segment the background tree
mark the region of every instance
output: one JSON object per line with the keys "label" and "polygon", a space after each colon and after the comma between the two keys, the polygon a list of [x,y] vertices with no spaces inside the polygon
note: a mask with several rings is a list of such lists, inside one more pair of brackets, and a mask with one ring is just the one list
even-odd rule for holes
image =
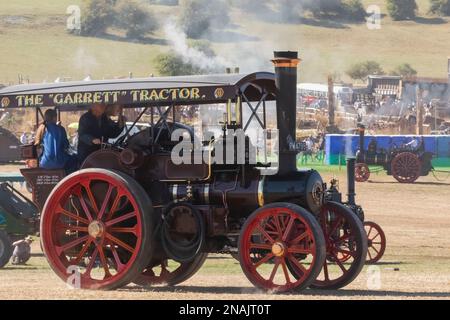
{"label": "background tree", "polygon": [[353,79],[356,80],[366,81],[369,75],[381,75],[385,73],[380,65],[380,64],[374,61],[364,61],[366,62],[357,63],[351,66],[345,73]]}
{"label": "background tree", "polygon": [[391,73],[394,75],[396,75],[406,77],[411,77],[417,75],[417,71],[409,64],[407,63],[405,63],[400,65]]}
{"label": "background tree", "polygon": [[417,4],[415,0],[387,0],[387,9],[389,13],[389,14],[393,20],[401,20],[412,19],[416,17]]}
{"label": "background tree", "polygon": [[115,13],[113,7],[114,9],[115,0],[88,0],[84,2],[81,19],[81,29],[80,34],[86,36],[97,36],[105,33],[107,28],[112,25],[114,21],[114,17]]}
{"label": "background tree", "polygon": [[[170,76],[191,75],[200,74],[217,73],[224,70],[208,69],[202,62],[194,61],[188,57],[183,56],[174,52],[159,54],[155,59],[155,65],[158,71],[158,74],[162,76]],[[197,40],[195,41],[190,41],[189,46],[195,50],[202,53],[205,59],[213,58],[217,57],[214,51],[210,46],[209,41]]]}
{"label": "background tree", "polygon": [[333,17],[354,21],[364,21],[366,14],[366,12],[362,4],[361,0],[300,0],[301,5],[303,9],[310,11],[314,16],[319,18],[323,16],[335,16]]}
{"label": "background tree", "polygon": [[115,14],[115,25],[124,30],[126,30],[126,35],[128,38],[132,38],[136,39],[141,38],[147,33],[154,31],[157,27],[156,19],[153,16],[141,3],[135,0],[119,0],[115,7],[116,16]]}
{"label": "background tree", "polygon": [[201,70],[192,64],[184,61],[182,57],[174,53],[170,52],[170,53],[159,54],[155,59],[154,63],[159,75],[162,76],[171,76],[190,75],[201,74]]}
{"label": "background tree", "polygon": [[345,0],[343,3],[343,9],[342,16],[346,19],[352,21],[364,21],[367,15],[366,10],[360,0]]}
{"label": "background tree", "polygon": [[217,0],[213,1],[205,0],[186,0],[181,5],[181,13],[179,22],[188,37],[194,39],[198,39],[216,26],[223,29],[230,21],[228,4],[223,0]]}
{"label": "background tree", "polygon": [[450,0],[430,0],[430,7],[429,12],[434,14],[438,14],[444,16],[449,16],[450,14]]}

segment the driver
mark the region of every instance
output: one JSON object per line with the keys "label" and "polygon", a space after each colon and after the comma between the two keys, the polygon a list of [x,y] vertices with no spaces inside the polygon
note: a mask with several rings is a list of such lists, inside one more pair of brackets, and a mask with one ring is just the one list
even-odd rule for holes
{"label": "driver", "polygon": [[103,104],[93,104],[91,109],[80,117],[78,131],[78,157],[80,166],[90,154],[100,149],[102,142],[105,142],[109,139],[115,138],[121,134],[125,124],[125,119],[122,113],[123,112],[122,108],[118,108],[118,121],[117,123],[110,119],[106,112],[107,106]]}

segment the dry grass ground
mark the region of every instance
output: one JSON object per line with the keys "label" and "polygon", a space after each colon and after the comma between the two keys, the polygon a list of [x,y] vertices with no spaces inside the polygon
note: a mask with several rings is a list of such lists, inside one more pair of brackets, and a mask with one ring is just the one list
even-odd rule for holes
{"label": "dry grass ground", "polygon": [[[265,299],[450,299],[450,180],[438,184],[432,176],[420,178],[417,183],[410,185],[402,185],[382,173],[373,176],[370,182],[357,185],[357,201],[365,207],[367,220],[372,220],[382,225],[386,233],[388,244],[385,256],[379,264],[365,268],[358,278],[350,286],[338,291],[319,291],[307,290],[301,293],[286,295],[266,294],[252,287],[240,270],[239,264],[229,256],[221,255],[214,255],[209,258],[203,268],[190,280],[174,288],[160,287],[145,289],[132,285],[117,291],[107,292],[73,290],[68,288],[52,272],[36,244],[33,249],[33,256],[26,266],[16,267],[9,265],[0,271],[0,300],[7,299],[254,299],[258,300]],[[324,177],[328,180],[334,176],[341,180],[341,189],[345,190],[345,172],[325,172]],[[375,271],[380,273],[381,287],[374,287],[370,276]],[[5,166],[0,168],[0,172],[17,171],[17,166]]]}

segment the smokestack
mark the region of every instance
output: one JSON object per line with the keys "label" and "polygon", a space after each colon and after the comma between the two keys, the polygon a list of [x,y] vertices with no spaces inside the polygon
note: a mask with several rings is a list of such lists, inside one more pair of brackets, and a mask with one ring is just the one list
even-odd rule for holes
{"label": "smokestack", "polygon": [[355,205],[355,162],[356,162],[355,158],[351,157],[347,159],[347,173],[348,193],[348,204],[351,205]]}
{"label": "smokestack", "polygon": [[289,173],[297,170],[296,161],[297,150],[295,150],[296,132],[296,108],[297,86],[297,67],[301,60],[298,57],[298,52],[282,51],[280,52],[274,52],[274,58],[272,61],[275,67],[275,71],[277,94],[277,120],[279,132],[279,174]]}
{"label": "smokestack", "polygon": [[329,118],[329,126],[334,128],[335,124],[335,110],[334,83],[333,78],[330,74],[328,77],[328,98]]}
{"label": "smokestack", "polygon": [[356,126],[358,126],[359,136],[359,151],[362,152],[364,151],[364,147],[365,133],[365,126],[363,124],[360,123]]}
{"label": "smokestack", "polygon": [[361,123],[359,123],[357,124],[359,136],[359,149],[356,153],[356,160],[358,163],[362,163],[365,162],[364,142],[365,138],[365,126]]}

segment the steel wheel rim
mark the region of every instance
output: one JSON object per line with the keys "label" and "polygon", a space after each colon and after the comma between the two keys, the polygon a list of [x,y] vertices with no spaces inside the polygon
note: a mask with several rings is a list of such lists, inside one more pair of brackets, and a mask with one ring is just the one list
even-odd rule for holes
{"label": "steel wheel rim", "polygon": [[[316,248],[314,236],[307,222],[300,216],[293,211],[287,208],[268,208],[261,212],[252,220],[244,231],[241,241],[240,256],[241,264],[252,283],[263,289],[278,292],[288,291],[294,289],[304,282],[307,278],[316,262]],[[306,255],[310,256],[309,268],[302,263],[294,254]],[[264,265],[269,265],[268,279],[257,270]],[[301,270],[302,274],[301,276],[292,272],[288,266],[288,264],[295,266],[296,270]],[[263,242],[253,242],[256,235],[262,236]],[[275,283],[275,276],[279,281],[284,279],[284,283]],[[274,252],[274,247],[278,247],[282,251]],[[257,255],[261,257],[259,260],[254,260]],[[255,249],[259,251],[255,254]]]}
{"label": "steel wheel rim", "polygon": [[355,171],[355,180],[358,182],[364,182],[368,180],[370,176],[370,170],[366,164],[360,163],[358,164],[356,164]]}
{"label": "steel wheel rim", "polygon": [[399,182],[404,183],[410,183],[414,182],[418,178],[420,174],[421,164],[419,158],[414,154],[408,152],[406,153],[402,153],[398,155],[393,159],[392,164],[392,171],[395,177]]}
{"label": "steel wheel rim", "polygon": [[367,263],[376,263],[383,257],[386,246],[386,240],[385,235],[383,231],[379,225],[373,222],[368,221],[364,223],[364,227],[367,234],[368,240],[368,252],[366,260]]}
{"label": "steel wheel rim", "polygon": [[[101,173],[90,172],[70,178],[62,183],[46,204],[42,222],[42,239],[44,251],[50,264],[56,273],[65,281],[69,278],[68,267],[73,266],[83,269],[80,273],[80,287],[94,289],[110,285],[126,275],[136,260],[142,244],[142,224],[140,208],[134,196],[122,182],[115,178]],[[92,187],[93,181],[108,186],[102,202],[96,199]],[[97,266],[103,268],[104,278],[94,278],[92,273]],[[123,213],[118,211],[121,202],[128,203],[129,212]],[[67,231],[75,233],[74,240],[67,241]],[[68,251],[80,246],[75,254]],[[61,221],[62,216],[68,223]],[[67,206],[73,206],[71,211]],[[87,261],[86,256],[90,257]]]}
{"label": "steel wheel rim", "polygon": [[320,213],[319,222],[324,233],[326,246],[326,258],[322,269],[319,275],[313,284],[313,287],[320,288],[328,288],[341,287],[343,283],[347,283],[346,279],[352,276],[354,265],[357,266],[358,262],[360,248],[356,240],[357,232],[351,224],[346,221],[346,217],[341,211],[343,209],[325,204],[322,208]]}

